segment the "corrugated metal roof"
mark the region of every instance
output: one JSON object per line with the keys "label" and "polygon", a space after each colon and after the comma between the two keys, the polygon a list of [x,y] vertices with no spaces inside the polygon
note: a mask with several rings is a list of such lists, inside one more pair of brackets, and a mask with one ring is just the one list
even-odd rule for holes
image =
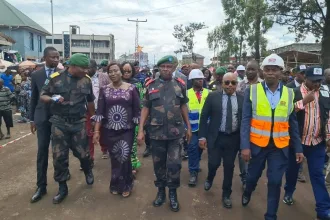
{"label": "corrugated metal roof", "polygon": [[50,35],[50,33],[34,21],[27,16],[5,0],[0,0],[0,26],[9,26],[18,27],[16,26],[24,27],[28,27],[36,30],[45,34],[46,35]]}

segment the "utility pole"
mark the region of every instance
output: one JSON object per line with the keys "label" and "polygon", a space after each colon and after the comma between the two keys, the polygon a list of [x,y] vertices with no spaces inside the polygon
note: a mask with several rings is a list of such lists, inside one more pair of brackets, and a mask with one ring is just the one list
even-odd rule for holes
{"label": "utility pole", "polygon": [[139,38],[139,23],[142,22],[147,22],[147,19],[142,21],[137,19],[136,20],[132,20],[128,18],[127,20],[131,22],[135,22],[136,24],[136,29],[135,44],[135,61],[137,60],[138,56],[137,54],[138,52],[139,40],[138,42]]}
{"label": "utility pole", "polygon": [[52,44],[54,47],[54,31],[53,16],[53,0],[50,0],[51,6],[51,15],[52,29]]}

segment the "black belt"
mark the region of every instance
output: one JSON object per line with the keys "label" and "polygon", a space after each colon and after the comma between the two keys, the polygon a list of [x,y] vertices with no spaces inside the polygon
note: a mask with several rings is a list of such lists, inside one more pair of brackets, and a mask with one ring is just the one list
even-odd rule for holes
{"label": "black belt", "polygon": [[223,132],[219,131],[219,134],[228,136],[233,135],[239,134],[240,133],[239,129],[238,131],[232,132],[231,133]]}
{"label": "black belt", "polygon": [[80,120],[84,118],[85,117],[69,117],[57,115],[54,115],[57,119],[68,123],[73,123]]}

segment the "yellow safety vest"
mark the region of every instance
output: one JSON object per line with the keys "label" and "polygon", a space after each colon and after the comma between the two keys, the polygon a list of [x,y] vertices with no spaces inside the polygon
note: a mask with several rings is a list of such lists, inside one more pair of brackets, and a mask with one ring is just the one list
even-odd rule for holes
{"label": "yellow safety vest", "polygon": [[250,90],[250,99],[252,103],[252,118],[251,123],[250,142],[251,142],[260,147],[266,147],[269,143],[270,137],[272,137],[277,148],[284,148],[288,146],[290,137],[289,134],[289,117],[293,110],[294,110],[294,106],[293,102],[294,98],[294,94],[293,90],[284,86],[283,87],[281,98],[274,111],[274,118],[272,122],[272,109],[264,90],[263,86],[260,82],[259,84],[251,85]]}
{"label": "yellow safety vest", "polygon": [[199,102],[196,95],[194,90],[192,88],[187,91],[188,95],[187,94],[189,101],[188,105],[189,111],[189,118],[192,130],[192,132],[198,131],[199,129],[199,125],[200,115],[206,99],[209,93],[209,91],[208,90],[204,88],[202,91],[202,94],[201,101]]}

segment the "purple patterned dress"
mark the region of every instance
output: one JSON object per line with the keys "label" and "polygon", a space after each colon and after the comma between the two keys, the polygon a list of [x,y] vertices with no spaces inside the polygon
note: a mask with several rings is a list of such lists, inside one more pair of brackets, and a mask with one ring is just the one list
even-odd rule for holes
{"label": "purple patterned dress", "polygon": [[121,193],[131,191],[133,187],[133,180],[131,158],[134,134],[134,127],[138,124],[140,115],[140,104],[139,93],[137,89],[134,85],[129,85],[128,89],[119,89],[111,88],[109,84],[100,89],[100,92],[98,102],[97,113],[95,117],[95,121],[102,122],[100,136],[100,144],[106,146],[107,146],[111,160],[111,174],[110,191],[114,191]]}

